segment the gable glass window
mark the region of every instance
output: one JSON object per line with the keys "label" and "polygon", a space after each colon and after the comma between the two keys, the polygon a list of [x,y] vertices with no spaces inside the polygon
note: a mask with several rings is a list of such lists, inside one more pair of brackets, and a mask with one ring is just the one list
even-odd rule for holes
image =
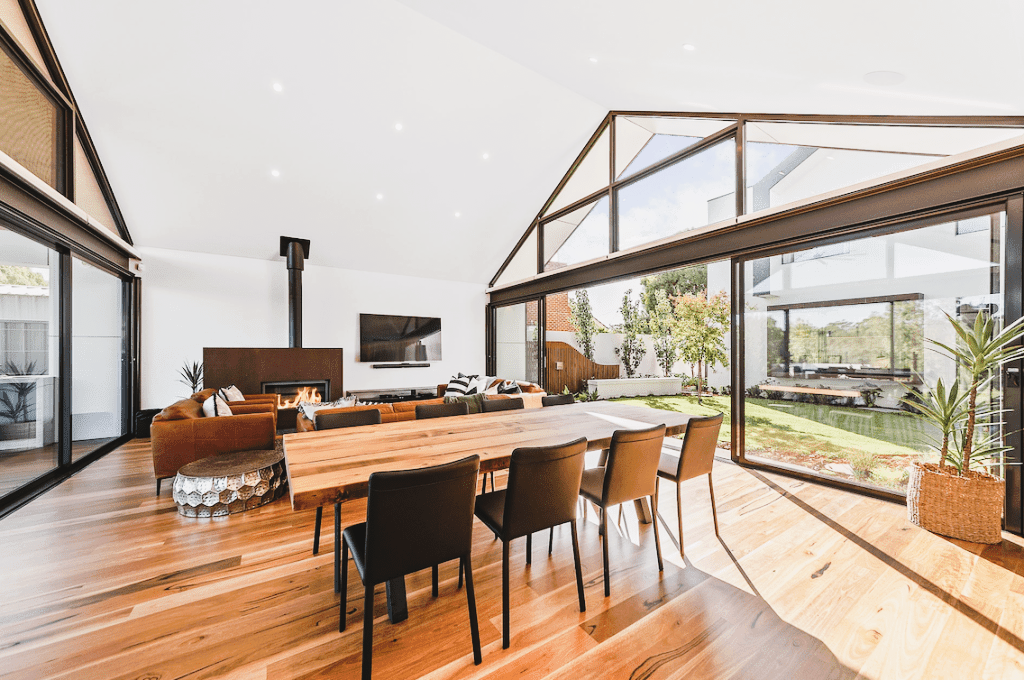
{"label": "gable glass window", "polygon": [[609,251],[609,227],[608,198],[606,197],[558,218],[544,223],[543,227],[544,241],[544,271],[549,271],[607,255]]}
{"label": "gable glass window", "polygon": [[57,418],[59,398],[59,297],[57,293],[59,278],[59,256],[56,251],[0,226],[0,497],[42,475],[58,465],[58,429]]}
{"label": "gable glass window", "polygon": [[618,193],[619,229],[619,249],[626,249],[703,227],[735,216],[735,140],[729,139],[697,153],[622,188]]}
{"label": "gable glass window", "polygon": [[734,124],[734,120],[706,119],[686,117],[680,118],[658,117],[619,116],[615,119],[616,131],[616,179],[622,179],[638,172]]}
{"label": "gable glass window", "polygon": [[1023,132],[1019,128],[1005,127],[981,128],[959,127],[832,124],[825,123],[753,122],[746,124],[746,138],[747,212],[754,212],[838,190],[926,164],[959,153],[1018,136]]}

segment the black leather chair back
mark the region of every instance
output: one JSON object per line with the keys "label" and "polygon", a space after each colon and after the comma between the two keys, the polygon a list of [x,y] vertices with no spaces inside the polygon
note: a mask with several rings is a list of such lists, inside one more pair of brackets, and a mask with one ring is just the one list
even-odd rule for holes
{"label": "black leather chair back", "polygon": [[720,429],[725,415],[720,413],[714,416],[706,417],[694,417],[688,422],[682,445],[677,474],[677,481],[685,481],[701,475],[711,473]]}
{"label": "black leather chair back", "polygon": [[368,488],[364,582],[377,584],[454,559],[469,555],[471,548],[477,478],[480,465],[480,456],[474,455],[455,462],[423,469],[373,473],[369,478]]}
{"label": "black leather chair back", "polygon": [[511,410],[518,410],[524,408],[524,400],[521,398],[495,399],[487,399],[485,398],[482,403],[482,412],[487,413]]}
{"label": "black leather chair back", "polygon": [[650,428],[638,430],[616,430],[613,434],[604,476],[603,505],[607,507],[654,494],[656,490],[656,479],[666,427],[662,424]]}
{"label": "black leather chair back", "polygon": [[425,404],[415,405],[416,420],[465,415],[469,414],[469,404],[465,402],[457,402],[453,403],[431,404]]}
{"label": "black leather chair back", "polygon": [[570,394],[560,394],[556,395],[551,395],[542,397],[542,406],[547,407],[551,406],[571,404],[575,403],[574,395]]}
{"label": "black leather chair back", "polygon": [[378,409],[368,409],[360,411],[314,414],[314,426],[316,430],[324,430],[381,424],[381,415]]}
{"label": "black leather chair back", "polygon": [[565,444],[546,447],[518,448],[512,452],[503,515],[504,539],[513,539],[571,521],[576,518],[576,502],[578,497],[587,447],[586,437]]}

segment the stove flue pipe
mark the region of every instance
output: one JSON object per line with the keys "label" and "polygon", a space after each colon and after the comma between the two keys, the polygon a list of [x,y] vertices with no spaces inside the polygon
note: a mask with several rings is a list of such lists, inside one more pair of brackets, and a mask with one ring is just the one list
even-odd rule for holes
{"label": "stove flue pipe", "polygon": [[304,269],[304,261],[309,255],[309,240],[282,236],[280,243],[280,255],[286,257],[289,280],[288,298],[289,318],[289,348],[299,348],[303,347],[302,338],[302,273]]}

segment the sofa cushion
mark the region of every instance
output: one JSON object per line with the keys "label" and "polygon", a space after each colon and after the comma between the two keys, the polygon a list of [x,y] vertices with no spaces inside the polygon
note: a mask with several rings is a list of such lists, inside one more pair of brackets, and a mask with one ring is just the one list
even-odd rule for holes
{"label": "sofa cushion", "polygon": [[504,381],[496,386],[497,394],[505,394],[507,395],[520,394],[524,391],[520,388],[519,384],[513,381]]}
{"label": "sofa cushion", "polygon": [[520,388],[523,393],[547,393],[540,386],[534,383],[523,381],[516,381]]}
{"label": "sofa cushion", "polygon": [[214,388],[208,388],[195,393],[190,397],[196,401],[200,404],[202,404],[212,395],[217,393],[217,390]]}
{"label": "sofa cushion", "polygon": [[202,405],[190,398],[187,399],[183,399],[166,407],[158,414],[154,418],[154,422],[180,420],[203,417]]}
{"label": "sofa cushion", "polygon": [[453,376],[449,381],[444,396],[449,397],[461,396],[475,394],[479,389],[477,382],[477,376],[465,376],[460,374],[457,376]]}
{"label": "sofa cushion", "polygon": [[232,412],[226,401],[217,394],[213,394],[203,403],[202,408],[205,417],[231,416]]}
{"label": "sofa cushion", "polygon": [[245,398],[242,392],[235,385],[231,385],[218,390],[218,394],[227,402],[236,401],[244,401]]}
{"label": "sofa cushion", "polygon": [[485,397],[481,392],[477,394],[458,396],[445,396],[443,399],[443,403],[453,403],[464,402],[469,405],[469,412],[470,414],[482,412],[482,403]]}

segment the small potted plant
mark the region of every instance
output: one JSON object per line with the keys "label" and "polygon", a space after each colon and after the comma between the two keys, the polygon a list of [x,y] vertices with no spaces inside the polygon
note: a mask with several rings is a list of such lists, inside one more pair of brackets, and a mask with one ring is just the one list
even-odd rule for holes
{"label": "small potted plant", "polygon": [[[30,398],[36,388],[36,382],[5,382],[0,385],[0,418],[8,422],[0,422],[0,440],[7,441],[14,440],[31,439],[35,437],[37,424],[35,420],[30,418],[31,407]],[[20,367],[8,360],[3,366],[2,373],[9,376],[35,375],[37,372],[35,363],[31,362],[25,367]]]}
{"label": "small potted plant", "polygon": [[938,454],[938,463],[915,462],[911,464],[907,493],[908,515],[910,521],[932,532],[972,542],[996,544],[1001,541],[1001,523],[1005,492],[1005,480],[987,472],[986,468],[1003,464],[1003,455],[1010,447],[1003,445],[1000,416],[1002,410],[978,403],[979,394],[989,387],[1003,364],[1024,358],[1024,348],[1017,343],[1024,334],[1024,317],[1011,324],[998,334],[994,334],[994,320],[987,314],[979,314],[972,328],[962,324],[946,314],[959,340],[953,347],[930,339],[926,340],[955,362],[958,372],[966,378],[966,389],[962,391],[956,379],[947,387],[940,378],[928,393],[904,397],[902,401],[913,408],[915,415],[931,423],[939,433],[939,438],[927,442]]}
{"label": "small potted plant", "polygon": [[197,362],[190,364],[186,361],[183,366],[179,371],[182,378],[179,382],[188,386],[191,390],[190,395],[199,391],[203,383],[203,363]]}

